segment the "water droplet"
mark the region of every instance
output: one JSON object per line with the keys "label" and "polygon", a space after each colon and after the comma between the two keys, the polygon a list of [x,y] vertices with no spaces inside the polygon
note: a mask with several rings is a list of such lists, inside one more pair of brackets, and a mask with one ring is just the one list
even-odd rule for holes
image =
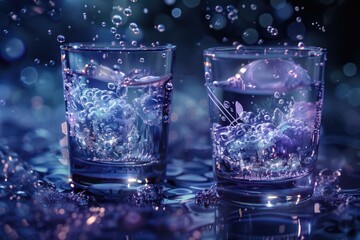
{"label": "water droplet", "polygon": [[132,10],[130,8],[126,8],[123,10],[123,14],[127,16],[131,16],[132,14]]}
{"label": "water droplet", "polygon": [[132,22],[132,23],[129,24],[129,29],[133,30],[132,31],[137,28],[138,28],[137,24]]}
{"label": "water droplet", "polygon": [[257,10],[257,5],[255,4],[251,4],[250,6],[251,10]]}
{"label": "water droplet", "polygon": [[300,49],[304,49],[305,48],[305,44],[303,42],[299,42],[298,45],[298,46]]}
{"label": "water droplet", "polygon": [[219,5],[218,5],[215,7],[215,11],[219,13],[223,12],[223,7]]}
{"label": "water droplet", "polygon": [[60,44],[61,43],[65,42],[65,37],[63,35],[59,35],[57,36],[57,40]]}
{"label": "water droplet", "polygon": [[160,24],[155,27],[159,32],[164,32],[165,30],[165,26],[162,24]]}
{"label": "water droplet", "polygon": [[140,58],[139,61],[140,63],[144,63],[145,62],[144,58]]}
{"label": "water droplet", "polygon": [[114,15],[112,18],[112,23],[118,27],[119,26],[123,23],[122,17],[119,15]]}
{"label": "water droplet", "polygon": [[52,35],[52,30],[49,29],[48,31],[48,35]]}

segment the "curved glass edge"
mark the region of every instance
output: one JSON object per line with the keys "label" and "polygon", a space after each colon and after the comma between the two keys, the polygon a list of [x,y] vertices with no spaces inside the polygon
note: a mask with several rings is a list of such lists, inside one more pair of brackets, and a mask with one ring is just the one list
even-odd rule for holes
{"label": "curved glass edge", "polygon": [[[328,50],[325,48],[314,46],[307,46],[303,47],[293,46],[243,46],[239,47],[233,46],[228,47],[226,46],[221,46],[219,47],[215,47],[209,48],[204,50],[204,57],[221,57],[248,56],[252,55],[259,54],[259,56],[264,56],[266,55],[271,56],[275,56],[277,57],[281,55],[285,56],[302,57],[318,57],[325,56]],[[308,53],[305,55],[297,56],[293,54],[288,53]]]}
{"label": "curved glass edge", "polygon": [[75,42],[71,43],[60,45],[60,49],[64,51],[78,52],[99,51],[129,51],[136,52],[149,51],[158,52],[169,51],[173,51],[176,49],[176,45],[170,44],[161,45],[155,46],[142,46],[136,47],[128,45],[123,46],[119,45],[115,45],[104,43],[88,43]]}

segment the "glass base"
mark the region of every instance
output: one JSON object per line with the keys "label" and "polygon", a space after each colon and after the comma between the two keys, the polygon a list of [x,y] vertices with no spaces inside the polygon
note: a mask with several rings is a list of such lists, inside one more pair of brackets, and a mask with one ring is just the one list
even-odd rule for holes
{"label": "glass base", "polygon": [[241,207],[262,207],[266,208],[296,205],[301,204],[310,199],[313,193],[314,183],[313,173],[308,175],[288,179],[265,181],[256,181],[244,180],[230,181],[227,179],[217,176],[217,191],[220,197],[220,203],[235,205]]}
{"label": "glass base", "polygon": [[166,167],[166,163],[153,162],[134,164],[114,164],[85,161],[77,161],[71,165],[71,180],[77,190],[85,190],[99,199],[113,199],[111,200],[119,199],[137,192],[139,188],[152,184],[157,184],[162,183],[165,177]]}

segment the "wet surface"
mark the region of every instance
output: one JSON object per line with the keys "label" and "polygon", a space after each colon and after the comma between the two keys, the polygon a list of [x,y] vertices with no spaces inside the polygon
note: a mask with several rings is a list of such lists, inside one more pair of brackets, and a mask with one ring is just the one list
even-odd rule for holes
{"label": "wet surface", "polygon": [[[289,208],[281,208],[255,209],[226,205],[219,196],[213,183],[211,168],[211,161],[208,157],[209,148],[193,149],[186,159],[171,159],[167,171],[167,181],[162,185],[150,185],[140,188],[135,192],[117,201],[102,201],[85,192],[74,191],[69,180],[68,167],[61,154],[60,146],[55,142],[42,148],[39,134],[30,135],[26,134],[24,138],[29,143],[17,148],[17,154],[14,149],[7,146],[8,140],[3,138],[0,147],[1,168],[0,201],[0,235],[5,239],[176,239],[358,239],[360,235],[360,192],[356,185],[360,175],[357,162],[359,148],[355,140],[350,147],[343,138],[325,138],[321,147],[315,192],[311,200],[301,205]],[[45,134],[41,139],[46,140]]]}

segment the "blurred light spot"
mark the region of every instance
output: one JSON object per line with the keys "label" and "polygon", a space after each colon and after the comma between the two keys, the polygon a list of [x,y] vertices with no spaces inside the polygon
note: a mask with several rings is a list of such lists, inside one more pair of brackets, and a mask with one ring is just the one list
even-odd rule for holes
{"label": "blurred light spot", "polygon": [[168,5],[172,5],[176,3],[176,0],[164,0],[164,3]]}
{"label": "blurred light spot", "polygon": [[351,89],[348,94],[347,97],[348,101],[350,105],[356,107],[360,106],[360,88],[354,88],[356,89]]}
{"label": "blurred light spot", "polygon": [[286,3],[285,6],[280,8],[276,9],[276,16],[277,16],[279,20],[286,20],[290,18],[293,14],[294,11],[292,5],[290,3]]}
{"label": "blurred light spot", "polygon": [[10,38],[2,44],[1,49],[2,56],[3,56],[5,60],[13,61],[19,58],[23,55],[25,51],[25,47],[23,43],[20,39],[14,38]]}
{"label": "blurred light spot", "polygon": [[200,0],[183,0],[184,5],[189,8],[193,8],[198,6],[200,4]]}
{"label": "blurred light spot", "polygon": [[355,110],[350,109],[346,111],[344,115],[344,118],[346,122],[345,124],[345,128],[346,132],[350,135],[355,135],[359,133],[360,131],[359,127],[360,127],[359,123],[360,121],[360,117],[359,113]]}
{"label": "blurred light spot", "polygon": [[180,8],[174,8],[172,11],[172,16],[175,18],[179,18],[181,16],[182,12]]}
{"label": "blurred light spot", "polygon": [[348,84],[344,83],[343,83],[336,86],[335,91],[335,96],[340,99],[345,99],[347,96],[350,90],[350,88]]}
{"label": "blurred light spot", "polygon": [[10,97],[11,91],[10,87],[7,85],[0,85],[0,96],[1,98],[6,100],[6,99]]}
{"label": "blurred light spot", "polygon": [[288,37],[292,39],[293,40],[303,40],[298,38],[300,37],[298,36],[302,36],[302,38],[303,38],[306,32],[306,29],[303,23],[301,22],[291,22],[287,28],[287,33]]}
{"label": "blurred light spot", "polygon": [[225,28],[225,27],[227,23],[227,19],[224,15],[220,14],[214,14],[211,19],[210,22],[210,23],[209,27],[214,29],[216,30],[220,30],[224,28]]}
{"label": "blurred light spot", "polygon": [[22,70],[20,75],[20,79],[23,83],[27,85],[31,85],[35,83],[38,79],[38,73],[36,69],[32,67],[27,67]]}
{"label": "blurred light spot", "polygon": [[257,42],[259,38],[259,34],[257,30],[253,28],[250,28],[246,29],[242,35],[242,38],[245,43],[249,44],[253,44]]}
{"label": "blurred light spot", "polygon": [[336,71],[332,71],[330,74],[330,80],[335,83],[337,83],[343,78],[343,74],[342,71],[338,70],[334,70]]}
{"label": "blurred light spot", "polygon": [[356,65],[354,63],[350,62],[348,63],[347,63],[343,66],[343,70],[344,74],[348,77],[352,77],[352,76],[356,75],[357,69]]}
{"label": "blurred light spot", "polygon": [[267,13],[264,13],[259,16],[259,24],[263,27],[265,28],[272,25],[273,21],[273,18],[271,14]]}
{"label": "blurred light spot", "polygon": [[272,7],[276,9],[280,9],[284,7],[285,7],[286,4],[286,0],[271,0],[270,3]]}

